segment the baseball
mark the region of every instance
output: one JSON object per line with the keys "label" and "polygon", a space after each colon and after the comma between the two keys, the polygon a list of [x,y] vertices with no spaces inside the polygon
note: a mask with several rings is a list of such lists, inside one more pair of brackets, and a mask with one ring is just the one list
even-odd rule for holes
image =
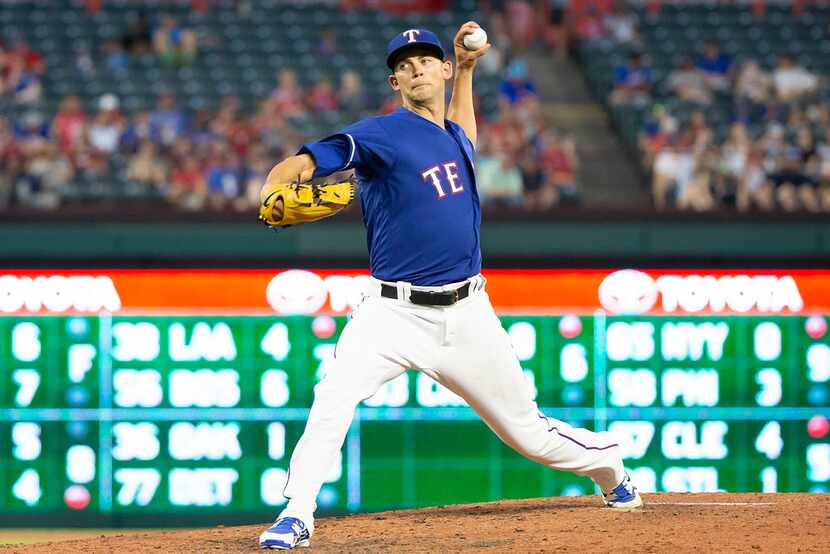
{"label": "baseball", "polygon": [[487,35],[483,28],[476,28],[464,36],[463,43],[466,48],[470,50],[478,50],[487,44]]}

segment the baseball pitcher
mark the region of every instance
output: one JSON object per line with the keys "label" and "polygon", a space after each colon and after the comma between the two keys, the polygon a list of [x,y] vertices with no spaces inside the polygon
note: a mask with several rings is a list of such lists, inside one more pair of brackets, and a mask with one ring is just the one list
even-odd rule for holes
{"label": "baseball pitcher", "polygon": [[[341,448],[358,404],[410,368],[421,371],[465,400],[501,440],[526,457],[548,467],[590,477],[601,488],[606,506],[624,511],[640,507],[643,503],[625,470],[618,445],[609,434],[580,429],[540,414],[509,339],[490,303],[481,269],[479,226],[481,215],[474,166],[477,132],[473,106],[472,81],[476,62],[491,46],[465,47],[466,35],[481,35],[475,22],[463,24],[454,39],[455,68],[435,34],[425,29],[407,29],[390,40],[388,47],[389,86],[401,95],[402,107],[389,115],[366,118],[320,141],[303,145],[298,154],[275,165],[261,191],[260,219],[270,226],[281,227],[316,220],[340,211],[358,194],[362,206],[372,275],[368,292],[340,335],[331,367],[314,389],[314,399],[304,433],[293,450],[284,494],[289,502],[274,524],[259,537],[261,547],[285,549],[308,545],[313,532],[317,495]],[[353,167],[358,181],[312,186],[307,181]],[[445,86],[455,72],[450,106],[445,106]]]}

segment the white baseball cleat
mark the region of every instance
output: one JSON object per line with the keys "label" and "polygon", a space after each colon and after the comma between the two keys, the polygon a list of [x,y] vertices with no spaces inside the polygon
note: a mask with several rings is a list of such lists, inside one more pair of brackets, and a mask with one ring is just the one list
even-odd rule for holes
{"label": "white baseball cleat", "polygon": [[610,492],[602,496],[607,507],[620,511],[630,511],[639,508],[643,506],[643,501],[627,472],[621,483]]}
{"label": "white baseball cleat", "polygon": [[264,548],[288,550],[298,547],[308,547],[310,543],[310,534],[305,524],[299,519],[291,517],[278,518],[274,524],[263,532],[259,538],[259,543],[260,547]]}

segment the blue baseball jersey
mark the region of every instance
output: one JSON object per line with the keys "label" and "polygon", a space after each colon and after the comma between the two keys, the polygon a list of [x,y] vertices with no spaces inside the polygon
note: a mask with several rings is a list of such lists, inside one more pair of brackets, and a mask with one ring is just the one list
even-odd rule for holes
{"label": "blue baseball jersey", "polygon": [[385,281],[405,281],[417,285],[432,286],[461,281],[479,273],[481,269],[480,237],[480,205],[474,177],[474,147],[462,128],[452,121],[445,120],[445,129],[407,109],[401,108],[389,115],[366,118],[322,140],[303,145],[299,152],[311,154],[316,162],[315,178],[353,167],[360,183],[360,198],[366,230],[372,276]]}

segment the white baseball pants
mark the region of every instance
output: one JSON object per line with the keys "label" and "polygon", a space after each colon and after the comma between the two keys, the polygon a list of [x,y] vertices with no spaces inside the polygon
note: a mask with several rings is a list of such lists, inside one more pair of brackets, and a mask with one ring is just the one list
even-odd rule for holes
{"label": "white baseball pants", "polygon": [[[539,412],[508,335],[496,315],[484,290],[484,277],[477,276],[472,279],[471,295],[449,307],[416,306],[407,300],[410,287],[408,283],[396,283],[399,300],[380,297],[380,281],[371,280],[367,297],[355,310],[338,341],[334,360],[323,379],[316,385],[314,399],[305,430],[294,450],[290,461],[288,481],[283,495],[290,499],[281,516],[298,517],[311,527],[318,493],[341,448],[358,404],[371,396],[384,384],[411,368],[421,371],[465,400],[502,441],[526,457],[549,467],[591,477],[606,493],[623,481],[624,469],[619,448],[608,434],[575,428],[561,421],[545,417]],[[464,283],[437,287],[418,287],[419,290],[453,290]]]}

